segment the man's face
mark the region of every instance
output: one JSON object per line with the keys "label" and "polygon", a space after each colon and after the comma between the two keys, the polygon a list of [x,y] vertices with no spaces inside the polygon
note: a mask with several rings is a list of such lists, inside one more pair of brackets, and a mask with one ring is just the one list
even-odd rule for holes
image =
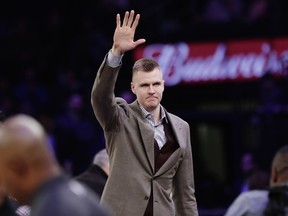
{"label": "man's face", "polygon": [[158,67],[149,72],[137,71],[133,76],[131,87],[132,92],[136,95],[138,102],[149,112],[150,112],[156,109],[159,105],[162,99],[162,97],[164,89],[164,82],[162,74]]}
{"label": "man's face", "polygon": [[25,179],[17,174],[11,164],[7,165],[6,161],[1,158],[0,161],[0,169],[1,183],[2,189],[6,191],[7,195],[14,199],[15,199],[21,203],[26,203],[25,186],[23,189],[23,185],[25,181]]}

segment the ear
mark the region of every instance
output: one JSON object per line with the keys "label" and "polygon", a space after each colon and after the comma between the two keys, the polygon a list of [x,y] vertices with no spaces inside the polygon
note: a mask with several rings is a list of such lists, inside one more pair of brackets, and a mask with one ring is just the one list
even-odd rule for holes
{"label": "ear", "polygon": [[7,167],[11,172],[15,174],[16,177],[23,177],[27,175],[28,173],[28,166],[25,162],[25,161],[19,159],[19,157],[16,161],[16,159],[12,159],[8,162]]}
{"label": "ear", "polygon": [[135,94],[135,86],[133,82],[131,82],[130,87],[131,87],[131,91]]}
{"label": "ear", "polygon": [[277,184],[278,180],[278,173],[276,169],[274,168],[273,167],[271,171],[270,182],[270,186],[273,186]]}

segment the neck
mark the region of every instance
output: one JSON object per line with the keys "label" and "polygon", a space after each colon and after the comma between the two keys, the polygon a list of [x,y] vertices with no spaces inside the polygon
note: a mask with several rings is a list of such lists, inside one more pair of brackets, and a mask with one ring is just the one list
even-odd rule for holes
{"label": "neck", "polygon": [[158,124],[160,120],[161,116],[161,110],[159,105],[157,108],[150,112],[150,113],[154,118],[155,123]]}

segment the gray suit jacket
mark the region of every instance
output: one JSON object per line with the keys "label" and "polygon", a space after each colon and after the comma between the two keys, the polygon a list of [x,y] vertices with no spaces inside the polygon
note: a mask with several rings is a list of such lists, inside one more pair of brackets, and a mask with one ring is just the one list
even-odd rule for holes
{"label": "gray suit jacket", "polygon": [[129,105],[123,98],[116,98],[114,94],[115,85],[120,68],[121,67],[113,68],[107,65],[106,60],[106,56],[97,73],[93,87],[91,97],[92,106],[97,119],[103,128],[106,141],[106,148],[110,158],[110,166],[111,172],[106,183],[100,203],[111,211],[113,216],[143,216],[149,199],[151,188],[153,185],[153,208],[154,216],[194,216],[198,215],[196,199],[194,193],[194,184],[193,163],[190,136],[190,129],[188,123],[176,116],[165,111],[169,122],[172,128],[180,147],[173,153],[158,171],[154,174],[154,131],[143,116],[136,100]]}

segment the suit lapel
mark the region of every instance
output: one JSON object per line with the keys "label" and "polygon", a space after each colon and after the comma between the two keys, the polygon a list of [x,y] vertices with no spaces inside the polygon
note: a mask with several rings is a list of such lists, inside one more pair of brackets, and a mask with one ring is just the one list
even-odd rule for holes
{"label": "suit lapel", "polygon": [[172,154],[167,160],[155,174],[154,176],[156,177],[161,175],[171,168],[173,166],[174,166],[181,156],[182,155],[182,151],[181,148],[179,148],[172,153]]}
{"label": "suit lapel", "polygon": [[142,122],[138,121],[138,123],[142,140],[142,142],[144,146],[147,157],[150,163],[150,166],[153,174],[154,170],[154,133],[149,124],[150,123],[145,124]]}
{"label": "suit lapel", "polygon": [[169,123],[170,122],[173,132],[175,135],[175,137],[178,143],[181,148],[185,148],[186,144],[184,138],[185,140],[186,136],[183,131],[183,125],[178,121],[172,118],[171,118],[169,114],[167,114],[168,118]]}
{"label": "suit lapel", "polygon": [[142,140],[143,145],[145,150],[146,155],[150,164],[152,174],[154,171],[154,132],[150,125],[144,117],[137,103],[137,101],[134,101],[130,106],[135,112],[138,116],[137,121]]}
{"label": "suit lapel", "polygon": [[182,124],[170,115],[169,115],[166,110],[166,115],[171,126],[174,134],[175,134],[176,141],[177,141],[180,147],[175,151],[172,154],[157,172],[155,175],[156,176],[160,175],[165,172],[173,166],[179,159],[183,153],[182,149],[185,149],[186,144],[184,139],[186,138],[186,137],[182,130]]}
{"label": "suit lapel", "polygon": [[[137,120],[138,125],[146,155],[150,164],[151,170],[153,173],[155,169],[154,166],[154,132],[153,130],[147,121],[144,117],[138,105],[137,101],[132,102],[130,106],[134,111],[138,117]],[[182,130],[182,124],[176,119],[172,116],[165,110],[169,123],[171,126],[176,139],[180,147],[174,152],[157,172],[155,175],[160,175],[167,170],[173,166],[179,159],[183,153],[184,152],[180,149],[185,149],[186,144],[185,141],[186,137]]]}

